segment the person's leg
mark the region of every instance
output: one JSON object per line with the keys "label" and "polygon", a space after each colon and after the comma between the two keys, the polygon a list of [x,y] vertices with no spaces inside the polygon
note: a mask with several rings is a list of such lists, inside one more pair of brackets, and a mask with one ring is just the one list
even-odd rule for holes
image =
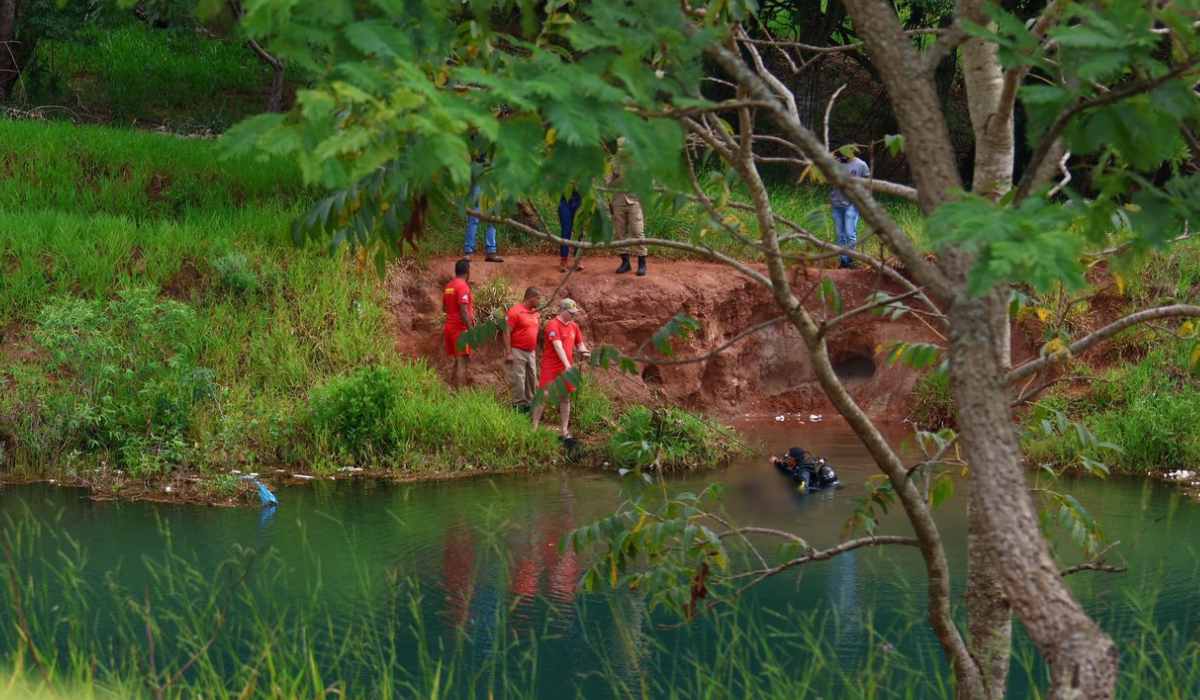
{"label": "person's leg", "polygon": [[535,431],[539,428],[541,419],[544,411],[546,401],[544,396],[543,399],[534,405],[531,416],[532,422],[532,427]]}
{"label": "person's leg", "polygon": [[[645,226],[644,212],[640,201],[635,198],[631,204],[627,231],[630,238],[644,238]],[[646,260],[648,251],[645,245],[638,245],[633,250],[638,259],[637,276],[646,276]]]}
{"label": "person's leg", "polygon": [[464,256],[469,257],[473,254],[475,249],[476,237],[479,220],[473,216],[468,216],[467,225],[464,241],[463,250]]}
{"label": "person's leg", "polygon": [[496,230],[494,224],[489,223],[485,235],[485,252],[489,255],[494,255],[498,252]]}
{"label": "person's leg", "polygon": [[[846,247],[846,239],[844,231],[845,227],[845,208],[837,206],[831,207],[835,236],[835,241],[838,246]],[[839,263],[843,266],[846,264],[847,256],[839,256]]]}
{"label": "person's leg", "polygon": [[[629,210],[627,198],[624,194],[617,193],[612,200],[613,230],[613,241],[624,240],[627,236]],[[616,272],[619,274],[627,272],[631,269],[629,263],[629,251],[624,248],[617,249],[622,261]]]}
{"label": "person's leg", "polygon": [[[846,239],[845,247],[856,251],[857,239],[857,230],[859,219],[859,214],[855,206],[851,205],[845,209],[844,227]],[[853,265],[853,259],[846,255],[847,265]]]}
{"label": "person's leg", "polygon": [[[467,226],[464,239],[464,247],[463,245],[464,256],[469,257],[474,253],[479,218],[469,215],[467,217]],[[472,187],[468,195],[467,202],[467,208],[477,208],[479,200],[480,192],[478,185]]]}
{"label": "person's leg", "polygon": [[535,397],[539,382],[537,362],[535,352],[531,351],[527,353],[525,377],[525,395],[527,399],[527,404],[531,404]]}
{"label": "person's leg", "polygon": [[511,348],[510,355],[509,372],[513,403],[517,406],[527,405],[529,398],[526,394],[526,370],[527,366],[521,351]]}
{"label": "person's leg", "polygon": [[565,438],[570,436],[569,429],[569,423],[571,411],[571,401],[569,392],[563,399],[559,406],[560,414],[560,435]]}

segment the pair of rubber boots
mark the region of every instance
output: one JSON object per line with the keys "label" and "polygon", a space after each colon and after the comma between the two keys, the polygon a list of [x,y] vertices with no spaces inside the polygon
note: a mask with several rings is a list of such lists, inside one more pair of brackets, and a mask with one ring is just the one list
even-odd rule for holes
{"label": "pair of rubber boots", "polygon": [[[620,256],[622,261],[615,273],[620,274],[629,272],[632,268],[630,262],[630,255],[626,254]],[[646,261],[646,256],[638,256],[638,260],[636,276],[644,276],[647,274]]]}

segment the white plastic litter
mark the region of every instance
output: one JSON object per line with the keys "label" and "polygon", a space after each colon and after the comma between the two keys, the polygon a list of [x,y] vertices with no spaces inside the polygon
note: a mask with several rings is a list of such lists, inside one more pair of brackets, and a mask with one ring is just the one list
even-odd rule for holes
{"label": "white plastic litter", "polygon": [[810,422],[819,422],[823,420],[823,414],[810,414],[808,418]]}
{"label": "white plastic litter", "polygon": [[786,419],[786,415],[779,415],[775,417],[775,421],[780,422],[784,422]]}
{"label": "white plastic litter", "polygon": [[315,478],[314,476],[301,474],[292,474],[293,478],[305,480],[311,480]]}

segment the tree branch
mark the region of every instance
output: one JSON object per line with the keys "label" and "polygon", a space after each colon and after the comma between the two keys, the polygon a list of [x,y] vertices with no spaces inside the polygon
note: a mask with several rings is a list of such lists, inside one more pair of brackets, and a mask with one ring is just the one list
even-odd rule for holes
{"label": "tree branch", "polygon": [[825,335],[833,327],[856,315],[867,312],[880,307],[886,306],[923,294],[924,290],[920,287],[897,296],[891,296],[861,305],[830,319],[823,321],[820,326],[819,335]]}
{"label": "tree branch", "polygon": [[1151,80],[1137,81],[1121,88],[1090,99],[1079,100],[1071,107],[1059,115],[1042,138],[1028,164],[1014,195],[1013,205],[1020,203],[1030,192],[1034,184],[1036,174],[1057,140],[1073,118],[1084,111],[1113,104],[1127,98],[1151,91],[1187,73],[1200,65],[1200,58],[1194,58]]}
{"label": "tree branch", "polygon": [[733,576],[730,580],[737,580],[754,577],[752,581],[744,586],[739,592],[744,591],[770,577],[799,566],[813,562],[827,560],[844,553],[865,547],[896,545],[919,547],[920,543],[916,538],[897,536],[869,536],[848,541],[824,550],[813,550],[803,555],[769,568],[761,570],[745,572]]}
{"label": "tree branch", "polygon": [[1007,378],[1008,383],[1019,381],[1046,367],[1062,362],[1071,357],[1080,355],[1099,343],[1128,328],[1145,322],[1169,318],[1200,318],[1200,306],[1179,304],[1153,308],[1134,313],[1113,322],[1070,344],[1066,350],[1053,353],[1037,359],[1029,361],[1011,371]]}
{"label": "tree branch", "polygon": [[658,359],[641,356],[631,356],[627,358],[637,362],[649,365],[666,366],[696,363],[704,361],[722,352],[740,341],[765,329],[787,320],[787,316],[778,316],[755,325],[739,333],[719,346],[701,355],[685,358]]}
{"label": "tree branch", "polygon": [[537,229],[515,219],[495,215],[476,209],[468,209],[467,213],[484,221],[505,225],[525,232],[537,238],[561,245],[567,245],[579,248],[600,250],[622,248],[641,245],[654,246],[684,251],[715,260],[735,269],[747,277],[767,288],[771,288],[771,282],[765,275],[739,260],[708,247],[675,240],[645,237],[603,242],[593,242],[577,240],[569,240]]}

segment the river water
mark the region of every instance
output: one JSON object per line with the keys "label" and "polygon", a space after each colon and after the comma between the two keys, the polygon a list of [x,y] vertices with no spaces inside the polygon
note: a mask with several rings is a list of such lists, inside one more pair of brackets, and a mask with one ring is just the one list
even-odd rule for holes
{"label": "river water", "polygon": [[[610,689],[613,673],[632,682],[681,672],[672,665],[720,653],[704,621],[679,630],[671,627],[672,618],[647,611],[644,601],[632,594],[581,594],[576,587],[585,562],[555,545],[565,532],[611,513],[621,491],[616,476],[578,471],[403,486],[356,483],[323,483],[281,490],[279,511],[267,518],[255,509],[226,509],[134,503],[93,503],[77,491],[38,485],[0,490],[0,515],[47,518],[57,533],[68,535],[87,562],[82,575],[101,590],[103,580],[117,580],[129,590],[155,593],[158,582],[148,565],[169,550],[201,571],[213,571],[237,549],[273,550],[282,564],[271,578],[270,596],[313,596],[328,629],[362,619],[365,593],[405,580],[418,595],[424,635],[442,645],[450,638],[468,639],[468,654],[486,655],[498,639],[538,645],[537,669],[531,672],[543,697],[561,697],[563,687]],[[1128,563],[1128,574],[1082,573],[1070,578],[1075,592],[1118,638],[1133,634],[1139,620],[1174,626],[1184,641],[1197,637],[1194,533],[1200,531],[1200,508],[1171,488],[1144,480],[1069,480],[1054,487],[1072,492],[1102,524],[1109,540],[1120,540],[1113,558]],[[902,548],[885,552],[860,550],[767,582],[746,594],[737,615],[802,626],[813,611],[832,614],[831,644],[837,663],[851,668],[883,650],[929,670],[944,671],[937,646],[924,623],[923,566],[916,551]],[[799,496],[761,456],[743,459],[722,470],[672,480],[672,487],[697,492],[714,479],[726,484],[725,508],[738,523],[791,530],[819,547],[835,544],[875,468],[849,431],[829,422],[818,425],[762,424],[746,429],[756,447],[778,453],[796,443],[834,463],[845,486],[838,491]],[[964,497],[959,492],[937,511],[950,559],[957,593],[961,591],[965,550]],[[1068,564],[1081,558],[1063,536],[1054,537]],[[893,513],[883,524],[884,531],[904,532],[903,518]],[[1019,697],[1029,674],[1015,667],[1012,682]],[[327,676],[338,676],[337,662],[317,654]],[[401,648],[396,663],[405,664],[417,651]]]}

